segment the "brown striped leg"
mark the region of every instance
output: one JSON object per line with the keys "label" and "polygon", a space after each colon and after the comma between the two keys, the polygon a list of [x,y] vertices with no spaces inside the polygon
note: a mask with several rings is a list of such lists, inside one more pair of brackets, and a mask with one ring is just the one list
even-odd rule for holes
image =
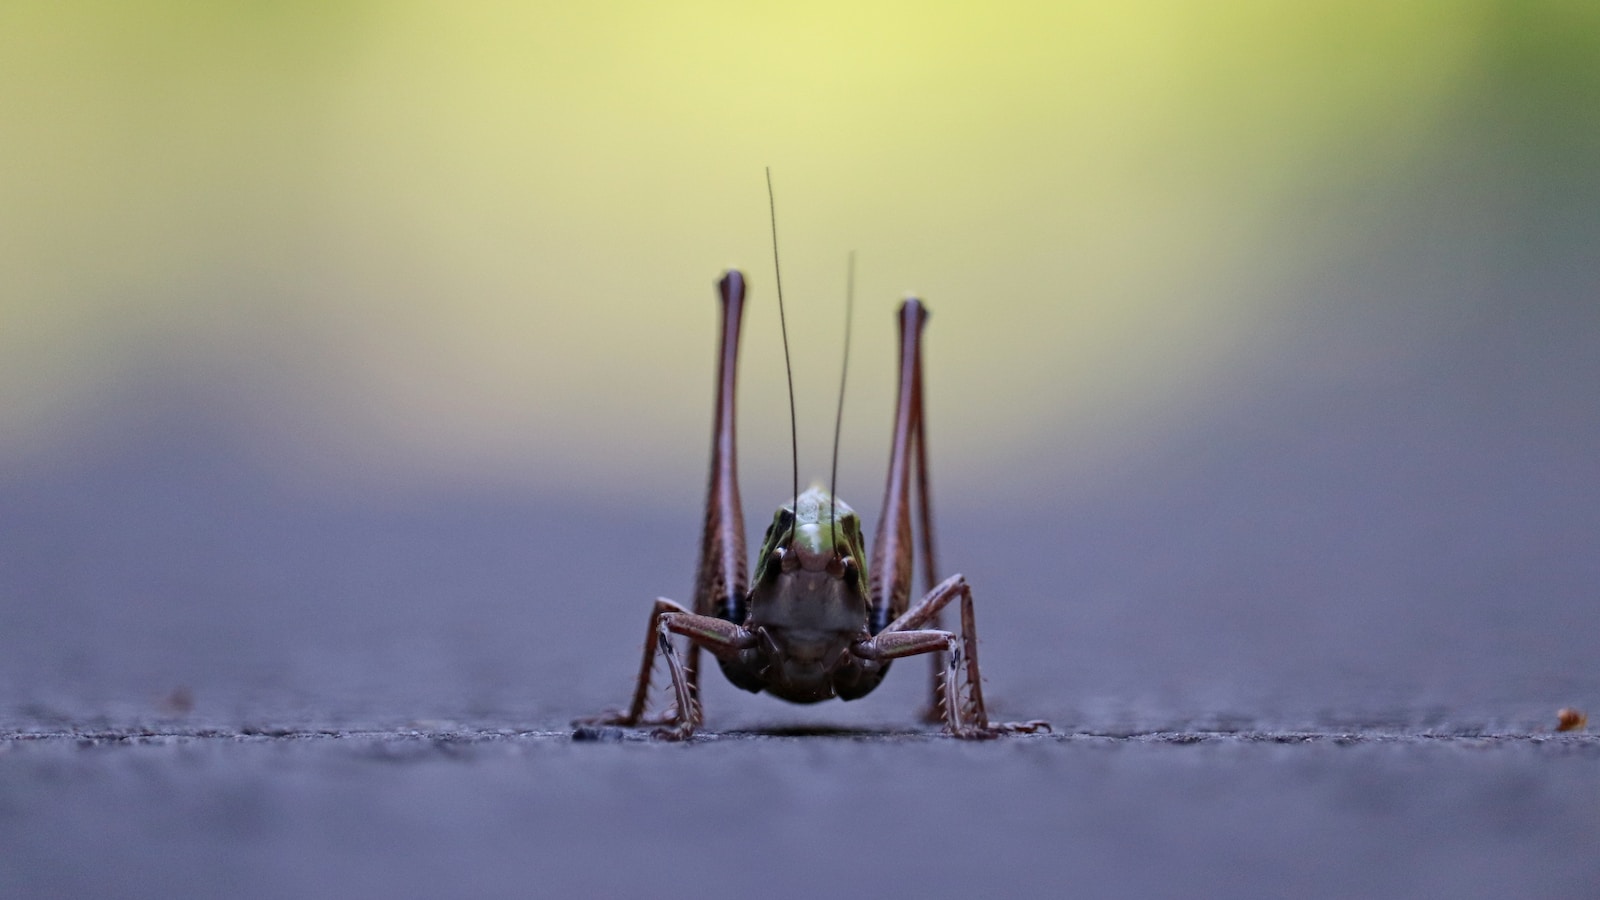
{"label": "brown striped leg", "polygon": [[[657,736],[672,739],[684,739],[691,735],[702,719],[692,673],[670,637],[675,634],[689,637],[689,657],[697,663],[700,649],[705,646],[713,655],[731,655],[755,645],[757,639],[752,632],[719,618],[695,615],[672,601],[660,597],[652,609],[639,673],[631,703],[626,711],[615,711],[575,721],[574,725],[658,725]],[[645,718],[655,660],[658,653],[665,659],[674,701],[672,709],[657,717]]]}
{"label": "brown striped leg", "polygon": [[737,474],[736,427],[736,382],[739,341],[745,290],[743,274],[730,269],[718,283],[722,316],[718,351],[710,467],[703,518],[702,539],[695,578],[694,613],[669,600],[658,599],[651,613],[644,655],[632,702],[626,712],[614,711],[574,723],[632,725],[642,724],[656,652],[661,649],[667,656],[679,705],[666,716],[648,724],[689,722],[690,729],[704,719],[699,697],[701,644],[692,640],[684,662],[667,639],[664,650],[658,635],[664,616],[717,617],[733,625],[743,620],[748,584],[744,529]]}
{"label": "brown striped leg", "polygon": [[[947,732],[962,738],[992,737],[1005,733],[1050,730],[1049,723],[1039,720],[1017,723],[990,724],[982,692],[982,682],[978,659],[974,608],[970,586],[958,573],[936,586],[919,602],[868,643],[873,643],[900,633],[927,634],[948,632],[923,630],[922,626],[933,620],[946,605],[956,598],[960,599],[961,630],[959,644],[952,638],[950,645],[953,651],[942,674],[943,693],[946,699],[943,710]],[[964,668],[966,692],[961,692],[955,674]],[[931,646],[918,652],[935,652],[941,648]]]}
{"label": "brown striped leg", "polygon": [[692,673],[687,671],[671,638],[673,634],[689,637],[691,658],[698,660],[698,651],[702,646],[718,657],[732,656],[758,643],[757,635],[743,627],[719,618],[685,613],[663,613],[657,624],[656,645],[666,661],[675,699],[675,718],[654,731],[654,737],[671,740],[684,740],[691,736],[700,722],[700,709],[691,678]]}
{"label": "brown striped leg", "polygon": [[[655,657],[658,647],[658,632],[662,617],[671,614],[690,615],[689,611],[680,605],[665,598],[658,598],[655,602],[649,618],[642,660],[631,702],[626,711],[611,710],[599,715],[575,720],[573,725],[618,725],[631,727],[640,724],[647,704]],[[662,718],[660,722],[675,721],[678,717],[678,711],[674,710],[668,716]]]}

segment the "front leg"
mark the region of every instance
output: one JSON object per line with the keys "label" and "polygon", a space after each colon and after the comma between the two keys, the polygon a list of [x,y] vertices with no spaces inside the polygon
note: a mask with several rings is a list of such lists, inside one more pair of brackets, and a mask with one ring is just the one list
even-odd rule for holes
{"label": "front leg", "polygon": [[[671,638],[674,633],[688,637],[691,643],[691,665],[695,664],[698,648],[703,647],[718,657],[730,656],[756,645],[759,641],[754,633],[725,620],[691,613],[678,604],[664,598],[658,598],[651,612],[640,670],[631,704],[626,712],[617,711],[577,721],[573,724],[634,726],[642,724],[662,725],[654,733],[659,738],[681,740],[692,735],[702,716],[696,690],[695,671],[685,664]],[[674,709],[657,720],[643,720],[657,652],[665,658],[674,698]]]}
{"label": "front leg", "polygon": [[702,647],[718,658],[727,658],[758,645],[760,640],[756,633],[723,619],[684,612],[661,614],[656,631],[655,644],[666,660],[675,698],[676,714],[672,720],[653,732],[655,737],[668,740],[684,740],[690,737],[703,718],[696,693],[695,670],[686,669],[671,638],[672,633],[689,637],[692,660],[697,658],[697,650]]}
{"label": "front leg", "polygon": [[[689,611],[679,604],[666,598],[658,598],[654,604],[649,618],[641,663],[633,696],[627,711],[611,710],[599,715],[574,720],[573,725],[616,725],[632,727],[640,723],[647,704],[651,679],[653,674],[655,657],[658,646],[657,634],[661,619],[666,615],[690,615]],[[676,720],[680,715],[675,709],[669,717],[663,717],[662,722]]]}
{"label": "front leg", "polygon": [[[1014,723],[990,724],[984,702],[978,658],[974,608],[970,586],[962,575],[956,574],[941,583],[871,640],[861,643],[873,645],[867,652],[889,652],[896,656],[944,650],[947,643],[926,638],[907,640],[912,635],[946,635],[950,652],[944,668],[943,703],[947,733],[964,738],[992,737],[1004,733],[1050,730],[1050,724],[1042,720]],[[959,644],[949,632],[917,630],[937,617],[940,611],[956,597],[960,598],[961,630]],[[957,672],[965,669],[966,695],[957,690]]]}

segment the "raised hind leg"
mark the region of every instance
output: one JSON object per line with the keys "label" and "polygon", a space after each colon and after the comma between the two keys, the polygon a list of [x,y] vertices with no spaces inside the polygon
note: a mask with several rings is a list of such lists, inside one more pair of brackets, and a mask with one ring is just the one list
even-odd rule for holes
{"label": "raised hind leg", "polygon": [[[578,721],[584,724],[667,724],[686,735],[704,718],[699,704],[700,648],[704,646],[716,653],[719,646],[745,618],[748,583],[744,528],[738,483],[735,421],[737,361],[742,313],[746,290],[743,274],[729,269],[718,283],[722,314],[718,356],[709,475],[702,525],[702,538],[695,579],[693,613],[671,600],[658,599],[651,614],[641,669],[629,708]],[[651,723],[642,719],[648,697],[650,677],[658,649],[667,658],[678,706],[669,714]],[[685,662],[666,639],[664,649],[658,636],[665,624],[668,631],[692,636]],[[722,624],[685,624],[690,620],[712,620]]]}

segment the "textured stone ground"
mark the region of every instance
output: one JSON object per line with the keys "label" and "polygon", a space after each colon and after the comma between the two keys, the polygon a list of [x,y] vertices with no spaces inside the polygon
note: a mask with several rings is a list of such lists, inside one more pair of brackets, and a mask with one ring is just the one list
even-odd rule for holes
{"label": "textured stone ground", "polygon": [[910,732],[721,732],[678,747],[609,731],[597,742],[573,742],[569,732],[437,726],[393,730],[151,727],[12,731],[0,736],[0,884],[7,896],[750,896],[799,897],[893,891],[928,896],[973,896],[1001,892],[1143,896],[1584,896],[1600,879],[1593,843],[1600,830],[1600,742],[1594,736],[1382,731],[1178,731],[1026,737],[973,745]]}

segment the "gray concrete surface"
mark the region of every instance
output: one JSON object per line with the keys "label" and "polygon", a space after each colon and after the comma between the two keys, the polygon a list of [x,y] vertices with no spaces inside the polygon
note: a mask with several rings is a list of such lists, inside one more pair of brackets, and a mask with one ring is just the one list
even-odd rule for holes
{"label": "gray concrete surface", "polygon": [[7,850],[0,870],[7,896],[822,896],[1592,896],[1600,871],[1592,851],[1600,814],[1600,744],[1591,737],[1453,736],[1259,733],[1033,737],[973,746],[922,736],[721,734],[684,747],[643,743],[573,744],[564,732],[472,731],[171,732],[7,737],[0,761],[0,816]]}

